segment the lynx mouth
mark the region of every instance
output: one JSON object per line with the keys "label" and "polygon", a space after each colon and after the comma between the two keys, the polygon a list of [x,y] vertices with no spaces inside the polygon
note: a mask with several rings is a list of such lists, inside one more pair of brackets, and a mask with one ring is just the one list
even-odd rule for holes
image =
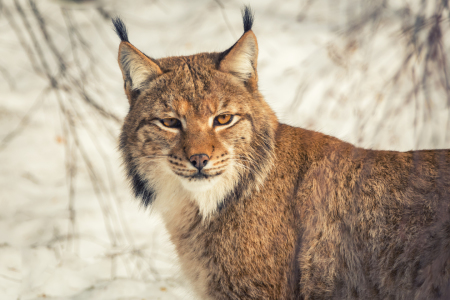
{"label": "lynx mouth", "polygon": [[190,178],[195,179],[207,179],[215,177],[219,175],[221,174],[219,174],[209,175],[201,172],[197,172],[197,173],[191,176],[190,177]]}
{"label": "lynx mouth", "polygon": [[185,176],[181,182],[185,189],[192,192],[206,192],[212,190],[220,181],[219,175],[223,173],[215,174],[206,174],[200,171],[190,176]]}

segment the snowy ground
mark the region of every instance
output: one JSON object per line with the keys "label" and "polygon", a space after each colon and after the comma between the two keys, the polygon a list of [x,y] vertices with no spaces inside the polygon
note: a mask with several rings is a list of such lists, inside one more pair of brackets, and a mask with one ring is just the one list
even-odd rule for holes
{"label": "snowy ground", "polygon": [[[114,34],[109,23],[91,3],[67,6],[64,1],[38,1],[38,7],[51,26],[57,49],[68,59],[68,70],[77,76],[76,52],[71,49],[60,5],[73,16],[94,57],[95,69],[89,69],[89,63],[80,62],[88,73],[90,88],[96,101],[118,117],[119,121],[101,117],[74,93],[67,92],[58,98],[58,93],[46,92],[48,78],[36,74],[6,14],[12,16],[23,31],[24,26],[18,14],[12,14],[16,7],[13,1],[0,1],[0,235],[0,299],[193,299],[188,285],[179,272],[174,251],[159,217],[144,209],[133,199],[125,181],[117,148],[117,137],[121,121],[128,109],[116,56],[119,40]],[[261,91],[278,115],[280,121],[333,135],[363,147],[400,150],[450,147],[449,116],[446,91],[434,78],[439,72],[431,69],[424,75],[431,80],[430,90],[414,89],[414,83],[423,80],[423,67],[426,53],[418,55],[405,65],[404,57],[408,54],[407,37],[399,33],[405,22],[404,1],[390,2],[382,17],[371,23],[361,25],[362,30],[350,32],[346,25],[365,18],[364,13],[372,8],[355,1],[283,1],[256,0],[249,1],[256,14],[254,31],[258,39],[260,51],[258,65]],[[242,1],[148,1],[103,1],[105,11],[113,15],[120,14],[128,26],[130,42],[147,54],[156,58],[169,55],[191,54],[202,51],[221,51],[232,45],[242,33],[240,10]],[[421,8],[409,0],[409,16],[417,13]],[[44,54],[51,62],[50,68],[55,75],[55,63],[48,54]],[[30,14],[28,2],[16,1]],[[25,40],[32,46],[32,37],[24,35]],[[427,7],[427,16],[433,13],[433,8]],[[448,30],[442,32],[445,41]],[[423,33],[418,39],[427,40]],[[442,23],[448,27],[448,18]],[[67,104],[65,113],[61,107]]]}

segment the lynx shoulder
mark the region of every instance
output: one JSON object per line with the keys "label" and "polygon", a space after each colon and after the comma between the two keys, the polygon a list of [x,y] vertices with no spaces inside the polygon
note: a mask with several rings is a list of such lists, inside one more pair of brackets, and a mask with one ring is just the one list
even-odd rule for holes
{"label": "lynx shoulder", "polygon": [[341,299],[359,298],[380,299],[450,299],[450,150],[434,150],[403,152],[366,150],[320,133],[281,124],[258,90],[257,60],[258,48],[256,37],[252,30],[253,16],[249,8],[244,8],[244,33],[232,47],[222,52],[155,59],[145,55],[129,42],[125,26],[119,18],[112,21],[121,40],[118,59],[130,108],[124,122],[120,139],[120,147],[134,195],[160,212],[177,250],[184,274],[202,299]]}

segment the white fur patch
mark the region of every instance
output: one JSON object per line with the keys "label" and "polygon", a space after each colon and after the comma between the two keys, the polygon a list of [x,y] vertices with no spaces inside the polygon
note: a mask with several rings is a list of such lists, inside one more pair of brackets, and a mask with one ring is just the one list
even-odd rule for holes
{"label": "white fur patch", "polygon": [[182,221],[177,217],[186,205],[193,202],[198,207],[203,220],[207,220],[210,216],[216,212],[218,207],[224,199],[234,188],[237,182],[238,176],[237,172],[232,164],[228,165],[227,170],[220,175],[207,179],[189,180],[175,174],[166,163],[163,158],[159,163],[158,167],[154,165],[151,167],[161,170],[158,172],[141,170],[142,173],[147,174],[148,181],[152,183],[152,188],[156,193],[156,198],[152,206],[162,214],[166,224],[173,222],[177,223]]}
{"label": "white fur patch", "polygon": [[222,203],[224,199],[234,188],[237,182],[238,175],[234,173],[234,168],[230,165],[228,165],[227,169],[223,174],[207,179],[203,179],[195,181],[189,181],[184,178],[180,178],[183,188],[190,194],[190,200],[195,202],[198,206],[201,214],[204,220],[206,219],[216,212],[218,206]]}

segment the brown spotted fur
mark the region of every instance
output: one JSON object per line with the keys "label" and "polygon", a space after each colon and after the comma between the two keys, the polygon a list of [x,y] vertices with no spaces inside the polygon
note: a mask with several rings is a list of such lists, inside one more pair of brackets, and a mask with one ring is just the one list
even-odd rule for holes
{"label": "brown spotted fur", "polygon": [[[232,49],[222,53],[202,53],[190,56],[170,57],[156,60],[142,57],[152,69],[147,81],[134,91],[132,80],[123,68],[126,92],[130,102],[130,110],[125,120],[121,136],[121,148],[133,189],[146,203],[159,207],[180,259],[184,273],[201,299],[450,299],[450,150],[434,150],[399,152],[362,149],[327,135],[279,123],[257,89],[256,60],[252,63],[255,72],[245,77],[233,74],[233,66],[224,68],[221,64],[244,39],[253,38],[253,32],[249,29]],[[225,176],[233,169],[227,165],[234,160],[241,164],[233,168],[238,174],[237,180],[229,179],[229,190],[206,219],[187,191],[176,188],[160,191],[152,181],[163,175],[163,166],[169,166],[176,176],[190,176],[189,157],[194,153],[206,153],[218,167],[215,173]],[[207,126],[208,118],[215,115],[221,104],[242,117],[236,125],[217,132]],[[173,111],[186,120],[187,127],[176,133],[166,132],[150,120],[164,118],[167,111]],[[125,39],[120,49],[130,51],[132,45]]]}

